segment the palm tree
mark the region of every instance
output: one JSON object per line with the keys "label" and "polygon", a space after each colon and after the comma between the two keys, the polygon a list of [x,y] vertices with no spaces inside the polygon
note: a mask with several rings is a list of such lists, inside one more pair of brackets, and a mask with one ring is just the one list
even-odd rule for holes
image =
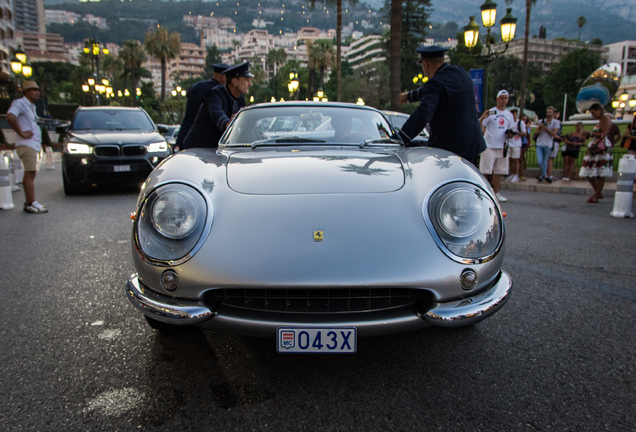
{"label": "palm tree", "polygon": [[142,46],[138,41],[130,40],[126,40],[122,49],[119,53],[119,57],[124,64],[124,76],[130,75],[131,79],[131,89],[130,94],[135,94],[135,89],[140,76],[139,71],[146,60],[147,62],[147,56]]}
{"label": "palm tree", "polygon": [[320,87],[324,89],[324,76],[326,67],[333,68],[335,61],[336,63],[332,42],[322,39],[318,39],[311,45],[311,52],[307,53],[310,59],[310,63],[320,71]]}
{"label": "palm tree", "polygon": [[176,58],[180,52],[181,45],[179,33],[175,32],[168,34],[167,30],[161,27],[160,27],[153,32],[146,33],[146,37],[144,45],[147,52],[151,55],[160,59],[161,63],[161,101],[165,101],[166,85],[166,81],[167,61]]}
{"label": "palm tree", "polygon": [[[525,32],[524,35],[524,46],[522,64],[522,72],[520,90],[519,115],[523,115],[524,112],[526,93],[528,62],[529,31],[530,25],[530,21],[531,11],[532,5],[536,5],[536,0],[525,0],[526,6]],[[506,0],[507,3],[512,0]]]}
{"label": "palm tree", "polygon": [[582,27],[586,24],[587,21],[585,17],[583,16],[581,16],[577,18],[576,22],[579,28],[578,40],[580,41],[580,36]]}
{"label": "palm tree", "polygon": [[390,61],[390,88],[391,100],[390,104],[391,110],[399,111],[399,95],[401,91],[401,43],[402,9],[402,0],[391,0],[390,17],[390,51],[389,55]]}
{"label": "palm tree", "polygon": [[[336,4],[337,12],[336,41],[336,57],[335,61],[337,84],[337,101],[341,101],[341,58],[342,36],[342,4],[343,0],[322,0],[322,3],[333,6],[334,2]],[[316,0],[307,0],[311,10],[315,8]],[[354,6],[357,4],[358,0],[346,0],[350,6]]]}
{"label": "palm tree", "polygon": [[276,81],[277,67],[282,64],[286,63],[286,53],[284,49],[285,48],[281,48],[277,50],[270,50],[267,55],[266,64],[268,68],[273,67],[274,71],[272,79],[273,85],[274,97],[276,97]]}

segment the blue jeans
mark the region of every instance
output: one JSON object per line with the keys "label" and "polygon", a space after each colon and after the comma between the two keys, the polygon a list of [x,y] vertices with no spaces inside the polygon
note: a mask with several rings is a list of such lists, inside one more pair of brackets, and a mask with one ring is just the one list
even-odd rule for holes
{"label": "blue jeans", "polygon": [[551,147],[536,146],[536,153],[538,165],[540,169],[540,175],[542,178],[547,176],[547,169],[549,156],[551,152]]}

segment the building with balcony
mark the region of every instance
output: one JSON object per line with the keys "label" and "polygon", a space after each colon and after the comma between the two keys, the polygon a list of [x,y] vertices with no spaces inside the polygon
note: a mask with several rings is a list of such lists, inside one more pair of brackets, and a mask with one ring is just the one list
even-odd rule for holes
{"label": "building with balcony", "polygon": [[15,34],[13,18],[13,5],[12,0],[0,0],[0,80],[4,82],[9,79],[11,69],[10,66],[10,61],[16,48]]}
{"label": "building with balcony", "polygon": [[38,33],[44,34],[46,32],[45,27],[45,23],[44,0],[13,0],[13,5],[15,28],[18,31]]}
{"label": "building with balcony", "polygon": [[[551,69],[552,65],[559,62],[563,56],[574,50],[585,48],[593,52],[600,54],[602,63],[607,61],[608,51],[607,47],[577,41],[563,40],[552,40],[537,38],[533,38],[529,40],[528,51],[528,61],[533,62],[541,66],[546,73]],[[523,60],[524,42],[523,38],[517,38],[510,42],[505,55],[517,57],[519,60]],[[498,51],[503,51],[505,47],[504,42],[499,42],[492,45],[493,50]]]}
{"label": "building with balcony", "polygon": [[364,66],[371,65],[375,63],[386,61],[387,57],[386,53],[382,46],[382,36],[378,35],[368,35],[360,38],[352,43],[347,51],[343,55],[343,59],[347,60],[353,69],[358,69]]}

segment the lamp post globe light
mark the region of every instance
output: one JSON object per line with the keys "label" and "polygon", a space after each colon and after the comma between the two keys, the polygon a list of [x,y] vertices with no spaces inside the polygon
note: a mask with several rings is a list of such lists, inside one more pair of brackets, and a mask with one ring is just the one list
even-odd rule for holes
{"label": "lamp post globe light", "polygon": [[[101,48],[99,42],[92,40],[87,40],[83,49],[84,54],[88,55],[91,60],[91,68],[94,74],[96,82],[100,83],[100,77],[99,62],[101,55],[109,55],[109,49],[105,47]],[[97,105],[100,105],[100,94],[97,90],[96,97]]]}
{"label": "lamp post globe light", "polygon": [[484,63],[484,79],[483,98],[484,104],[487,104],[487,97],[488,93],[487,84],[487,71],[489,63],[508,50],[509,43],[515,38],[516,26],[517,18],[512,15],[511,8],[506,8],[506,14],[500,21],[501,38],[505,45],[503,51],[496,51],[492,49],[491,43],[494,42],[491,37],[491,28],[495,25],[496,21],[497,4],[492,0],[486,0],[480,7],[481,12],[482,24],[487,30],[485,45],[485,52],[479,53],[472,53],[472,49],[477,45],[479,38],[479,26],[475,21],[475,16],[470,16],[469,23],[464,28],[464,42],[466,47],[471,51],[471,55]]}
{"label": "lamp post globe light", "polygon": [[17,91],[20,87],[20,78],[29,79],[32,75],[33,69],[28,59],[26,53],[22,49],[18,48],[15,52],[10,62],[11,69],[15,76],[14,91],[17,95]]}
{"label": "lamp post globe light", "polygon": [[292,99],[297,99],[297,92],[299,88],[299,84],[298,73],[296,70],[292,70],[289,74],[289,78],[290,80],[288,84],[288,89]]}

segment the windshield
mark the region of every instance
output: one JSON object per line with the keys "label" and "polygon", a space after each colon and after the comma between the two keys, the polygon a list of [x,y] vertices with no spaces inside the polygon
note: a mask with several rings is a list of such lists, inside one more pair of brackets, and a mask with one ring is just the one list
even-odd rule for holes
{"label": "windshield", "polygon": [[105,109],[101,110],[92,110],[78,111],[70,128],[76,131],[87,130],[123,130],[146,131],[151,131],[155,129],[154,125],[145,112],[140,110],[126,110]]}
{"label": "windshield", "polygon": [[252,145],[275,145],[284,143],[335,144],[359,144],[371,140],[389,140],[393,135],[393,130],[383,116],[377,111],[353,107],[338,107],[318,103],[305,105],[286,105],[257,107],[240,111],[235,120],[219,144],[243,146]]}

